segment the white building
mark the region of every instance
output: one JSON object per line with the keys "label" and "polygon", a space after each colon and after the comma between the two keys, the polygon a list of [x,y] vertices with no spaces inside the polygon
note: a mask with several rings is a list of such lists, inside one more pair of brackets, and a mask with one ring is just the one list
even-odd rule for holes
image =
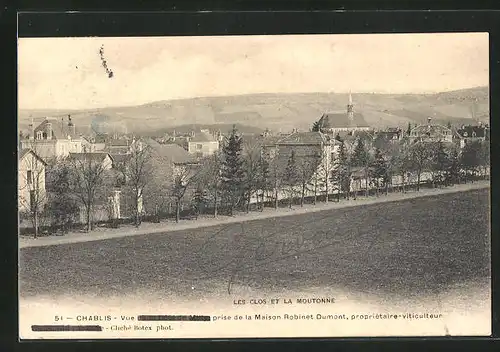
{"label": "white building", "polygon": [[410,140],[414,141],[431,142],[435,142],[440,141],[453,143],[453,136],[453,132],[450,128],[437,124],[433,124],[430,116],[428,119],[428,123],[420,125],[414,128],[410,132]]}
{"label": "white building", "polygon": [[45,179],[46,162],[31,149],[23,149],[19,152],[18,159],[18,211],[26,211],[32,209],[33,205],[40,208],[44,205],[46,196]]}
{"label": "white building", "polygon": [[35,153],[46,161],[51,159],[65,157],[72,153],[78,153],[82,152],[82,144],[83,140],[81,136],[77,134],[75,126],[72,121],[69,114],[68,119],[65,123],[64,118],[60,120],[47,118],[35,128],[32,120],[30,127],[29,137],[20,141],[21,149],[31,149],[37,152]]}
{"label": "white building", "polygon": [[201,133],[198,133],[191,137],[187,143],[188,151],[189,153],[194,155],[198,157],[203,157],[211,155],[215,153],[219,148],[219,141],[212,135],[203,130]]}

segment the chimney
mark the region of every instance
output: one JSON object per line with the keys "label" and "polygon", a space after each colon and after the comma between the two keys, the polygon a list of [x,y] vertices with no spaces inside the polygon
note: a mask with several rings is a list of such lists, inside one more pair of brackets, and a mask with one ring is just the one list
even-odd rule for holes
{"label": "chimney", "polygon": [[428,121],[429,126],[431,123],[432,118],[430,117],[428,117],[427,119]]}
{"label": "chimney", "polygon": [[52,139],[52,123],[50,122],[46,122],[45,128],[46,138],[47,139]]}

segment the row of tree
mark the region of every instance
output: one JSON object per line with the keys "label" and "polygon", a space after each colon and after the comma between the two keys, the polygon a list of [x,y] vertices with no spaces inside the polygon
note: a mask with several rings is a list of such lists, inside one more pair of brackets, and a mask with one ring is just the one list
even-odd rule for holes
{"label": "row of tree", "polygon": [[[337,199],[355,197],[359,190],[351,184],[357,180],[364,180],[364,192],[367,196],[371,189],[378,195],[381,190],[387,192],[395,186],[404,192],[408,186],[413,185],[419,190],[424,173],[432,176],[426,178],[432,185],[441,187],[468,181],[478,175],[486,175],[489,167],[489,143],[476,141],[469,143],[461,150],[454,145],[441,141],[411,143],[408,139],[396,142],[377,143],[369,138],[359,138],[354,141],[337,141],[338,147],[335,159],[329,160],[326,152],[321,147],[305,155],[298,155],[292,147],[288,155],[269,158],[262,154],[262,146],[257,143],[245,143],[234,129],[220,152],[202,161],[196,172],[185,174],[181,178],[184,182],[174,182],[174,186],[182,184],[182,192],[176,193],[175,201],[177,210],[182,201],[191,207],[196,215],[204,212],[210,208],[215,217],[222,209],[226,214],[233,215],[235,210],[249,212],[253,198],[257,210],[262,210],[265,204],[278,208],[280,199],[279,194],[285,194],[289,208],[297,198],[302,206],[308,196],[312,194],[312,200],[315,204],[320,195],[326,202],[336,193]],[[392,183],[397,176],[402,181],[396,185]],[[187,194],[191,195],[186,199],[182,198]]]}
{"label": "row of tree", "polygon": [[[155,149],[145,144],[138,143],[126,160],[109,169],[99,160],[91,157],[75,158],[58,161],[49,166],[47,199],[39,199],[39,204],[31,204],[29,213],[37,235],[38,231],[38,219],[45,203],[45,209],[57,226],[67,230],[79,209],[84,209],[86,217],[86,231],[92,231],[95,208],[101,205],[109,207],[109,217],[113,218],[112,203],[108,198],[117,187],[121,190],[121,196],[128,200],[129,214],[136,226],[140,226],[144,214],[149,214],[158,222],[162,214],[169,213],[175,208],[175,220],[180,221],[182,209],[188,208],[197,217],[203,213],[211,212],[215,216],[222,213],[232,216],[236,210],[250,211],[254,198],[256,208],[262,210],[266,205],[278,208],[281,194],[285,194],[289,208],[299,198],[301,207],[310,195],[314,204],[320,197],[328,202],[333,194],[337,199],[355,197],[360,191],[360,181],[364,183],[363,191],[367,196],[373,189],[378,196],[381,190],[386,192],[395,187],[404,192],[413,183],[419,191],[423,172],[431,174],[430,182],[435,186],[445,186],[470,180],[478,174],[486,175],[489,167],[489,143],[476,141],[469,143],[461,150],[453,145],[441,141],[412,143],[408,140],[381,143],[366,136],[346,141],[337,138],[334,158],[321,147],[299,155],[292,147],[286,155],[280,154],[273,158],[266,157],[259,142],[245,142],[234,127],[219,152],[196,163],[186,164],[176,164],[155,153]],[[401,181],[396,185],[392,184],[395,176]],[[409,174],[416,178],[414,182],[409,181]],[[357,188],[352,182],[358,182]]]}

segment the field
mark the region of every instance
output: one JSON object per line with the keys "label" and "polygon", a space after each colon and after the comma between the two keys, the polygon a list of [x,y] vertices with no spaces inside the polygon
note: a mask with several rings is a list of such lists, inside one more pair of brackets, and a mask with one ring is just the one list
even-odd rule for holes
{"label": "field", "polygon": [[485,281],[490,277],[489,198],[487,189],[350,208],[330,210],[287,217],[259,220],[163,234],[154,234],[111,239],[100,241],[20,249],[20,293],[22,297],[89,294],[103,297],[114,294],[152,291],[175,295],[188,295],[196,286],[196,294],[217,296],[244,286],[260,291],[295,290],[336,285],[352,292],[365,292],[409,298],[418,295],[439,293],[451,287]]}

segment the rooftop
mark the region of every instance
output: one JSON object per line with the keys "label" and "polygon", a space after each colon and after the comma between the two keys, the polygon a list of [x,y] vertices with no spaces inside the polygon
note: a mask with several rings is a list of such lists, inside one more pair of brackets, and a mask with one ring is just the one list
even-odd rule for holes
{"label": "rooftop", "polygon": [[126,139],[112,139],[107,142],[107,144],[111,147],[125,147],[130,145],[131,143],[132,142]]}
{"label": "rooftop", "polygon": [[214,137],[211,134],[203,132],[201,132],[196,134],[188,141],[191,142],[212,142],[216,141]]}
{"label": "rooftop", "polygon": [[295,132],[276,141],[275,144],[280,145],[295,145],[299,144],[306,145],[319,145],[323,143],[327,142],[327,138],[323,133],[319,132]]}
{"label": "rooftop", "polygon": [[157,142],[152,139],[147,139],[146,144],[150,146],[153,151],[153,155],[163,158],[175,164],[183,164],[196,163],[197,161],[195,157],[187,152],[184,148],[176,144],[161,144]]}
{"label": "rooftop", "polygon": [[51,124],[51,128],[53,133],[53,139],[67,139],[69,135],[71,138],[75,138],[79,136],[76,129],[74,134],[73,129],[68,126],[68,121],[64,119],[60,120],[53,118],[47,118],[39,124],[34,130],[35,134],[39,131],[45,132],[48,126],[46,125]]}
{"label": "rooftop", "polygon": [[70,159],[79,160],[85,160],[89,159],[95,161],[103,161],[108,155],[112,160],[113,158],[110,154],[103,152],[88,152],[86,153],[69,153],[69,155]]}
{"label": "rooftop", "polygon": [[47,163],[38,155],[31,149],[29,148],[23,148],[25,149],[21,149],[18,154],[18,159],[21,160],[27,155],[30,154],[34,155],[34,156],[45,164]]}
{"label": "rooftop", "polygon": [[346,112],[327,112],[322,115],[322,118],[327,119],[327,124],[332,128],[360,127],[369,127],[365,120],[363,114],[354,112],[353,116],[353,120],[351,124],[351,121],[350,121]]}

